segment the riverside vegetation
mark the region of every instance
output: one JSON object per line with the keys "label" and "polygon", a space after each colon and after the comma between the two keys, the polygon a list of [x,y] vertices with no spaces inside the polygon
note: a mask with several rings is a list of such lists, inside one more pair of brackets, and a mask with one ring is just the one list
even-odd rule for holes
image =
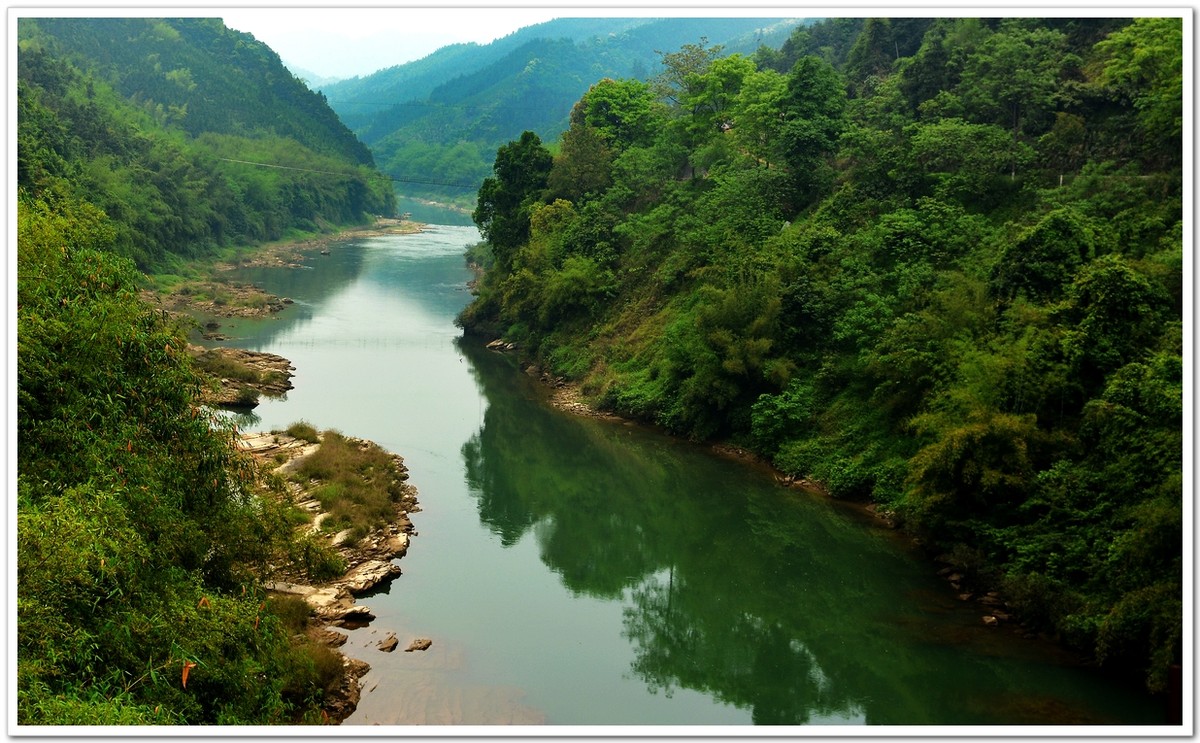
{"label": "riverside vegetation", "polygon": [[468,332],[512,343],[551,374],[569,378],[594,405],[696,439],[725,439],[768,458],[784,475],[820,482],[833,497],[871,500],[978,590],[999,589],[1025,622],[1115,671],[1135,675],[1152,691],[1164,691],[1182,658],[1183,480],[1182,26],[1180,19],[962,19],[830,20],[797,30],[781,50],[729,55],[703,41],[665,55],[658,78],[600,80],[574,105],[568,130],[549,148],[532,131],[500,148],[473,215],[486,241],[469,258],[487,269],[460,321]]}
{"label": "riverside vegetation", "polygon": [[[819,480],[837,497],[871,497],[978,583],[1000,584],[1025,615],[1108,665],[1133,668],[1156,690],[1181,656],[1182,426],[1181,26],[1178,20],[857,20],[801,28],[781,49],[727,57],[702,42],[665,56],[661,85],[606,79],[584,95],[553,154],[532,134],[501,148],[476,212],[491,264],[463,321],[471,331],[505,336],[604,407],[696,438],[723,437],[758,451],[786,472]],[[189,356],[184,327],[139,298],[140,289],[179,287],[194,261],[227,259],[234,247],[363,224],[395,210],[391,185],[374,171],[372,154],[264,46],[209,19],[21,19],[17,28],[16,696],[18,724],[267,723],[322,722],[340,660],[308,637],[308,610],[263,592],[271,577],[329,579],[344,567],[325,539],[309,533],[287,483],[237,448],[235,430],[199,403],[208,384]],[[363,510],[322,522],[356,536]]]}
{"label": "riverside vegetation", "polygon": [[[22,724],[249,724],[323,721],[345,709],[338,696],[347,684],[342,657],[327,646],[305,604],[263,590],[269,579],[325,583],[340,576],[348,563],[332,542],[354,544],[411,511],[400,470],[390,474],[387,455],[327,431],[319,448],[295,466],[297,484],[274,473],[279,461],[259,461],[240,450],[234,426],[201,404],[210,383],[194,365],[182,328],[137,298],[137,274],[127,261],[85,246],[95,238],[77,218],[54,217],[21,204],[18,223],[17,582],[17,721]],[[329,515],[315,532],[299,501],[311,495]],[[297,426],[289,434],[317,441],[312,426]],[[331,529],[349,533],[331,542]]]}
{"label": "riverside vegetation", "polygon": [[[272,578],[328,582],[348,564],[326,532],[310,530],[295,486],[240,448],[234,427],[202,404],[212,385],[191,359],[185,325],[141,296],[145,287],[179,287],[195,263],[230,257],[238,246],[373,223],[375,215],[394,212],[395,196],[366,151],[321,100],[287,72],[271,50],[211,19],[21,19],[18,25],[16,520],[16,723],[23,725],[320,723],[347,711],[336,698],[346,684],[344,659],[321,640],[305,603],[263,591]],[[302,470],[306,488],[314,476],[352,496],[323,521],[350,531],[343,547],[394,518],[406,499],[359,444],[338,455],[323,445],[312,461],[325,467],[321,474]],[[231,160],[268,161],[291,168],[258,169]],[[326,444],[346,439],[326,432]]]}

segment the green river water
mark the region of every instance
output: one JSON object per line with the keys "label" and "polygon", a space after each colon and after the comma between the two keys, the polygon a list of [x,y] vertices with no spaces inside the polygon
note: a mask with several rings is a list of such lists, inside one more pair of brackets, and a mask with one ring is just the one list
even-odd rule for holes
{"label": "green river water", "polygon": [[[275,318],[224,324],[232,345],[284,355],[295,365],[294,389],[283,400],[266,400],[240,423],[245,430],[278,430],[299,419],[371,440],[404,456],[422,507],[402,574],[385,590],[362,599],[378,617],[370,626],[351,631],[345,652],[371,663],[358,709],[345,725],[536,725],[590,726],[843,725],[909,726],[1156,725],[1164,720],[1162,702],[1076,666],[1051,645],[1018,637],[1013,627],[983,627],[980,606],[960,601],[931,565],[910,552],[901,538],[843,504],[776,484],[769,473],[642,428],[565,414],[547,405],[546,390],[506,356],[462,340],[452,318],[470,299],[462,250],[479,237],[473,226],[434,225],[420,235],[367,238],[333,245],[329,255],[306,255],[307,269],[249,269],[240,276],[296,303]],[[415,636],[433,639],[427,652],[380,652],[375,645],[393,631],[404,648]]]}

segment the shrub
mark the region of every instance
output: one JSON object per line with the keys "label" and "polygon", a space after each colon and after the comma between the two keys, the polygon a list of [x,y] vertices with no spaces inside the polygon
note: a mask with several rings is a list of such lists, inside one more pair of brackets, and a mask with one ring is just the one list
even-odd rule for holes
{"label": "shrub", "polygon": [[301,420],[292,424],[286,429],[286,433],[294,438],[312,443],[319,443],[321,439],[320,435],[316,428],[309,422]]}

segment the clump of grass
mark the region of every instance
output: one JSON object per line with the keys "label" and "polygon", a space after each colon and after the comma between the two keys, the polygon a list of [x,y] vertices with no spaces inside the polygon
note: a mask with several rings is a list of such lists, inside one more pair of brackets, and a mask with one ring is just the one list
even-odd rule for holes
{"label": "clump of grass", "polygon": [[252,367],[222,354],[212,349],[199,353],[195,358],[196,367],[211,376],[243,382],[249,384],[256,384],[260,382],[262,376],[260,372]]}
{"label": "clump of grass", "polygon": [[305,441],[309,443],[320,443],[321,437],[316,428],[311,423],[301,420],[291,424],[286,430],[286,433],[294,438]]}
{"label": "clump of grass", "polygon": [[267,603],[267,609],[280,620],[289,635],[293,635],[304,632],[309,626],[309,620],[312,614],[312,609],[304,599],[298,596],[285,594],[279,594],[271,597]]}
{"label": "clump of grass", "polygon": [[314,539],[309,534],[298,538],[294,544],[295,553],[293,559],[293,564],[297,565],[310,580],[319,581],[329,580],[339,577],[346,572],[346,561],[325,542]]}
{"label": "clump of grass", "polygon": [[360,539],[374,529],[383,526],[394,518],[395,506],[403,496],[402,482],[407,476],[393,466],[393,456],[375,445],[346,439],[339,431],[326,431],[320,446],[314,453],[300,462],[292,476],[300,482],[319,480],[322,484],[312,492],[330,515],[326,521],[330,528],[350,529],[355,540]]}
{"label": "clump of grass", "polygon": [[[300,702],[316,702],[329,696],[341,682],[344,673],[341,655],[327,646],[312,639],[308,632],[311,627],[312,610],[304,599],[295,596],[279,595],[271,598],[266,605],[269,612],[277,618],[291,639],[290,648],[284,659],[286,673],[281,695],[294,704]],[[311,706],[307,704],[297,704],[302,708]]]}

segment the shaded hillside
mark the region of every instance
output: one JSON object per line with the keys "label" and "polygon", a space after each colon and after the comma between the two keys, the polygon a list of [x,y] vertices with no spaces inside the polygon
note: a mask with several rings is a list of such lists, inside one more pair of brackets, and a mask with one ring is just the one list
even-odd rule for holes
{"label": "shaded hillside", "polygon": [[43,33],[54,38],[61,53],[92,71],[127,99],[171,111],[170,123],[195,137],[207,131],[247,136],[268,135],[293,139],[310,150],[360,164],[372,164],[370,152],[339,119],[321,95],[312,92],[284,66],[276,53],[251,35],[226,28],[218,19],[44,18],[36,21]]}
{"label": "shaded hillside", "polygon": [[52,205],[83,201],[103,211],[114,234],[110,250],[134,259],[142,269],[164,270],[181,258],[205,257],[226,246],[278,239],[292,230],[314,231],[331,224],[355,224],[394,211],[395,197],[389,181],[373,170],[370,152],[343,126],[319,94],[312,93],[283,67],[275,54],[249,36],[226,29],[218,21],[195,19],[21,19],[18,26],[18,183],[22,196]]}
{"label": "shaded hillside", "polygon": [[470,44],[446,47],[420,60],[324,88],[332,107],[371,148],[382,170],[401,181],[404,193],[466,199],[488,173],[496,148],[528,128],[551,142],[565,129],[572,104],[595,82],[606,77],[647,79],[661,71],[661,54],[704,39],[729,51],[752,52],[761,45],[781,45],[799,21],[777,19],[723,18],[613,19],[561,19],[526,28],[486,46]]}
{"label": "shaded hillside", "polygon": [[1179,19],[832,19],[799,31],[777,54],[724,55],[691,46],[665,57],[667,88],[613,79],[593,85],[572,110],[569,129],[550,148],[532,131],[500,147],[473,216],[488,244],[471,257],[488,268],[460,321],[469,332],[510,342],[549,373],[574,380],[594,405],[692,438],[729,440],[770,460],[785,478],[820,483],[833,497],[869,500],[953,566],[965,593],[1000,589],[1024,622],[1161,691],[1182,658],[1184,372],[1183,27]]}

